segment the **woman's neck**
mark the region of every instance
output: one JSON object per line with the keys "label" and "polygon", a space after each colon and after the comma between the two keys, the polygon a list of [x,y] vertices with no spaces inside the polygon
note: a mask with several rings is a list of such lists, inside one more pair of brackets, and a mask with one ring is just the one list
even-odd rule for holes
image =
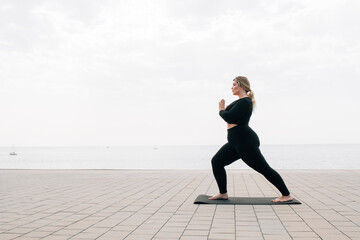
{"label": "woman's neck", "polygon": [[238,95],[239,99],[246,97],[247,97],[249,96],[245,93],[241,93]]}

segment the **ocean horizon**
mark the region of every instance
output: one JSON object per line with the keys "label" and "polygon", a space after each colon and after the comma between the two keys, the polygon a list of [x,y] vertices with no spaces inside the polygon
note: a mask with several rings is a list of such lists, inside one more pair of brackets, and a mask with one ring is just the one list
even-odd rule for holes
{"label": "ocean horizon", "polygon": [[[211,159],[222,145],[166,145],[110,146],[36,146],[0,147],[0,169],[174,169],[178,170],[185,169],[211,169]],[[264,144],[260,148],[265,158],[272,168],[279,169],[360,169],[360,144]],[[238,160],[225,168],[229,169],[250,169],[242,160]],[[17,155],[10,155],[10,152],[16,152]]]}

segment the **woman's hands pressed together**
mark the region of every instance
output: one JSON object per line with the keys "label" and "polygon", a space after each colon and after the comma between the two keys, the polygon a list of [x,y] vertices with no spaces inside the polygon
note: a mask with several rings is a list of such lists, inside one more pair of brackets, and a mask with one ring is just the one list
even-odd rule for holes
{"label": "woman's hands pressed together", "polygon": [[224,110],[225,110],[225,100],[223,99],[221,99],[219,103],[219,111]]}

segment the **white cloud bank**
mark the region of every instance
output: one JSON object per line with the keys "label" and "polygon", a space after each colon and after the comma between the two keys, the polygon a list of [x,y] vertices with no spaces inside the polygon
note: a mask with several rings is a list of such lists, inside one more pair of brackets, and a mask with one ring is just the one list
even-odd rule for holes
{"label": "white cloud bank", "polygon": [[224,97],[228,104],[237,98],[231,96],[230,86],[235,75],[245,75],[250,79],[258,104],[250,124],[259,135],[262,143],[360,143],[359,113],[357,109],[360,103],[359,90],[360,35],[358,28],[360,3],[356,1],[209,1],[162,1],[1,1],[0,6],[0,105],[3,112],[0,122],[2,130],[0,145],[103,145],[164,144],[223,144],[226,140],[226,126],[218,114],[218,101]]}

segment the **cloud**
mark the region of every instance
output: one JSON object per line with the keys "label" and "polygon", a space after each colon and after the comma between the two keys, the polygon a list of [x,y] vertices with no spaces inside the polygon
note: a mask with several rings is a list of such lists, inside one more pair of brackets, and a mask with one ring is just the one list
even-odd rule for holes
{"label": "cloud", "polygon": [[[359,5],[358,1],[302,1],[229,1],[225,3],[214,1],[163,1],[155,3],[143,1],[2,1],[0,8],[0,66],[1,76],[0,101],[14,103],[3,108],[10,111],[15,105],[19,110],[32,109],[40,119],[47,113],[42,110],[56,106],[59,111],[52,120],[61,122],[62,116],[85,109],[74,121],[74,126],[81,126],[87,117],[97,118],[87,127],[103,125],[110,121],[109,129],[116,129],[118,122],[156,136],[156,130],[149,130],[148,124],[162,122],[167,128],[175,125],[182,129],[174,133],[171,141],[182,143],[188,141],[188,137],[177,137],[186,128],[200,133],[194,142],[200,143],[210,138],[200,138],[201,134],[208,136],[207,129],[220,124],[216,111],[218,98],[226,98],[227,102],[235,99],[230,94],[231,81],[237,75],[248,75],[259,102],[259,120],[253,120],[260,129],[266,129],[268,122],[263,120],[272,113],[274,128],[282,128],[275,121],[307,121],[306,115],[308,107],[319,125],[323,121],[335,125],[341,118],[325,119],[332,116],[331,109],[322,107],[326,114],[321,114],[313,108],[313,99],[319,99],[317,104],[325,105],[331,103],[338,108],[343,105],[333,98],[334,94],[342,94],[339,89],[347,89],[344,98],[347,103],[345,109],[354,107],[360,102],[355,90],[360,86],[355,80],[359,77],[359,35],[357,23],[359,19],[357,12]],[[11,128],[20,123],[11,119],[24,115],[6,116],[5,121]],[[125,142],[131,131],[121,127],[124,138],[113,138],[114,142]],[[157,141],[166,142],[172,138],[169,133],[158,133]],[[291,109],[296,112],[303,112],[305,116],[283,114]],[[204,130],[199,130],[192,120],[204,124]],[[222,136],[223,131],[215,129],[216,136]],[[135,124],[126,114],[138,119]],[[274,132],[270,132],[268,139],[274,139]],[[78,134],[78,141],[88,141]],[[349,136],[350,141],[360,141],[353,136]],[[148,116],[141,120],[143,110]],[[301,128],[296,134],[303,136]],[[291,141],[295,142],[300,138],[294,137]],[[288,137],[284,133],[281,139]],[[354,115],[355,121],[360,116]],[[114,118],[109,120],[105,116]]]}

